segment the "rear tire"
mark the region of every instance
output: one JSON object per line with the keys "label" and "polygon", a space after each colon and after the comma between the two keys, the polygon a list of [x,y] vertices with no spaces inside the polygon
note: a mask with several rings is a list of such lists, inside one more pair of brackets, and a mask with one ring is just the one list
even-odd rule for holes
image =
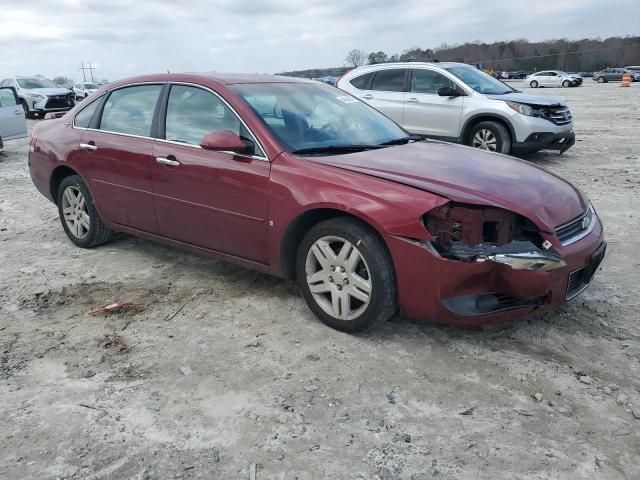
{"label": "rear tire", "polygon": [[370,227],[355,219],[348,217],[338,217],[321,222],[309,230],[302,241],[298,250],[296,270],[298,284],[310,309],[323,323],[337,330],[352,333],[370,328],[389,319],[397,310],[397,290],[395,274],[391,258],[382,241]]}
{"label": "rear tire", "polygon": [[22,107],[24,111],[25,115],[25,118],[30,119],[34,118],[33,117],[33,114],[30,112],[26,102],[23,101],[22,103]]}
{"label": "rear tire", "polygon": [[90,192],[79,175],[72,175],[63,179],[58,189],[57,200],[59,215],[65,233],[74,244],[82,248],[91,248],[109,241],[113,235],[113,231],[107,228],[101,220]]}
{"label": "rear tire", "polygon": [[468,140],[467,145],[484,150],[505,154],[509,154],[511,150],[511,137],[507,128],[503,125],[494,121],[483,121],[473,126],[468,136]]}
{"label": "rear tire", "polygon": [[539,85],[537,81],[536,82],[535,80],[530,82],[530,87],[533,88],[538,88]]}

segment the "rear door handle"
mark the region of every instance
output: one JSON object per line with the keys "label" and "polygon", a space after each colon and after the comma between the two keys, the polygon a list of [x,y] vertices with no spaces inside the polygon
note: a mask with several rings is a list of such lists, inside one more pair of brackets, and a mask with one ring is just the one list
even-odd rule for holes
{"label": "rear door handle", "polygon": [[419,102],[418,98],[412,97],[407,99],[407,102],[417,103]]}
{"label": "rear door handle", "polygon": [[86,144],[82,143],[78,146],[82,149],[84,150],[95,151],[99,148],[97,146],[90,144]]}
{"label": "rear door handle", "polygon": [[156,163],[171,166],[178,166],[181,164],[177,160],[173,160],[168,158],[162,157],[156,157]]}
{"label": "rear door handle", "polygon": [[367,94],[361,97],[364,99],[372,99],[373,97],[373,95],[369,94]]}
{"label": "rear door handle", "polygon": [[22,115],[24,114],[24,110],[20,109],[21,110],[16,110],[14,111],[14,115],[19,116],[17,115]]}

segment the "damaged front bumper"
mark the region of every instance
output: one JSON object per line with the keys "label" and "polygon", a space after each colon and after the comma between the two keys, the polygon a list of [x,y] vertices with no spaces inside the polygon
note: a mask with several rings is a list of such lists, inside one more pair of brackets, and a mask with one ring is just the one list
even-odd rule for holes
{"label": "damaged front bumper", "polygon": [[569,246],[562,246],[551,236],[545,236],[544,241],[552,242],[559,250],[541,249],[526,241],[517,241],[498,247],[454,245],[444,256],[430,244],[395,236],[387,236],[386,240],[395,263],[401,312],[408,317],[469,327],[480,327],[491,324],[507,323],[523,317],[537,310],[543,311],[563,303],[585,290],[603,260],[606,247],[600,222],[596,223],[592,233]]}
{"label": "damaged front bumper", "polygon": [[565,267],[566,263],[560,255],[552,251],[545,251],[539,248],[529,241],[513,241],[507,244],[499,246],[488,244],[480,244],[473,247],[470,247],[460,242],[454,242],[446,257],[464,261],[469,261],[482,262],[487,261],[508,266],[513,269],[518,270],[550,271],[560,268]]}

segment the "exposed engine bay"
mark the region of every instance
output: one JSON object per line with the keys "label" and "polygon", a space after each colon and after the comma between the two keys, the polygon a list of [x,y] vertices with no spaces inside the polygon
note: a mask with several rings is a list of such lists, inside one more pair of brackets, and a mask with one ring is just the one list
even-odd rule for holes
{"label": "exposed engine bay", "polygon": [[443,257],[468,262],[490,261],[507,265],[514,269],[522,269],[548,271],[565,266],[563,258],[551,248],[551,244],[543,240],[536,226],[528,219],[515,213],[499,208],[448,203],[429,212],[424,218],[425,226],[433,238],[433,245]]}

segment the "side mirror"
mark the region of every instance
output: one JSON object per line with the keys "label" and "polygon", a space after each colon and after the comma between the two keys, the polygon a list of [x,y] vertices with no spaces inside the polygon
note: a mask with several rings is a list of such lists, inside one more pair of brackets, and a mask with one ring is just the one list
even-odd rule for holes
{"label": "side mirror", "polygon": [[464,95],[458,90],[454,88],[448,87],[443,87],[439,89],[438,90],[438,94],[439,96],[448,97],[456,97]]}
{"label": "side mirror", "polygon": [[209,133],[201,140],[200,145],[204,150],[219,151],[227,151],[237,153],[245,153],[247,150],[247,146],[242,141],[239,136],[228,130],[223,130]]}

